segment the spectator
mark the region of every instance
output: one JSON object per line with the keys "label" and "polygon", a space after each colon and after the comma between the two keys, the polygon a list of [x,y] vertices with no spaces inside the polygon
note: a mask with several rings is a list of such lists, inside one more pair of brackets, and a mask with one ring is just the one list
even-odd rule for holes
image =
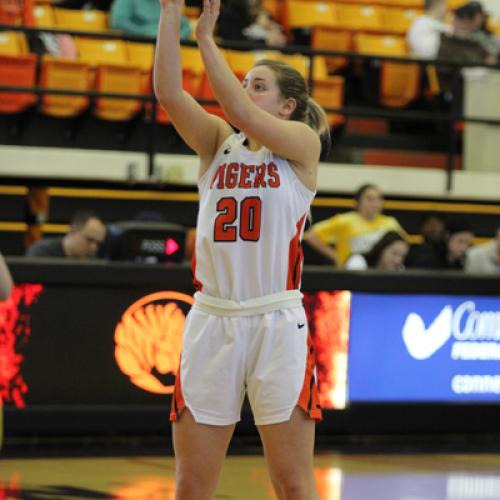
{"label": "spectator", "polygon": [[1,253],[0,256],[0,301],[4,301],[9,297],[12,290],[13,284],[12,278],[8,268]]}
{"label": "spectator", "polygon": [[496,238],[485,244],[479,245],[472,248],[467,252],[465,267],[465,271],[472,273],[485,273],[496,274],[500,273],[500,225],[496,232]]}
{"label": "spectator", "polygon": [[407,34],[408,45],[411,53],[417,57],[425,59],[436,59],[440,45],[440,38],[442,33],[452,33],[452,27],[445,23],[448,10],[447,4],[447,0],[425,0],[425,14],[417,18],[412,24]]}
{"label": "spectator", "polygon": [[422,217],[419,225],[420,233],[425,243],[430,243],[438,241],[443,239],[445,228],[445,222],[443,218],[436,213],[433,212],[429,212]]}
{"label": "spectator", "polygon": [[483,40],[483,42],[489,46],[489,50],[495,54],[497,58],[500,56],[500,38],[490,31],[488,27],[489,14],[482,10],[482,14],[481,18],[482,20],[480,28],[474,32],[475,36],[476,36]]}
{"label": "spectator", "polygon": [[222,6],[218,24],[217,34],[224,40],[251,40],[269,45],[282,46],[286,44],[286,39],[279,24],[273,21],[270,15],[261,5],[261,0],[227,0]]}
{"label": "spectator", "polygon": [[453,22],[453,31],[451,36],[446,34],[442,36],[440,47],[438,51],[438,58],[464,63],[493,64],[497,63],[498,48],[491,44],[490,40],[487,35],[480,31],[484,20],[484,14],[480,3],[473,1],[455,10]]}
{"label": "spectator", "polygon": [[358,270],[375,269],[387,271],[399,271],[404,270],[404,262],[409,250],[409,245],[401,235],[395,231],[389,231],[382,236],[376,244],[367,252],[363,254],[354,254],[349,257],[344,268],[348,270]]}
{"label": "spectator", "polygon": [[[110,23],[112,28],[121,30],[127,33],[152,38],[156,38],[161,9],[159,0],[113,0],[110,13]],[[186,16],[182,15],[181,22],[181,39],[186,39],[190,38],[192,32],[192,28],[190,23]]]}
{"label": "spectator", "polygon": [[27,257],[55,257],[79,259],[90,259],[96,257],[100,246],[105,239],[106,229],[103,223],[94,211],[78,211],[72,219],[69,232],[63,238],[52,238],[44,239],[36,243],[29,248],[26,254]]}
{"label": "spectator", "polygon": [[480,2],[476,1],[472,1],[455,10],[454,21],[454,34],[457,36],[467,38],[479,44],[490,57],[489,61],[492,65],[496,63],[496,58],[500,51],[500,40],[495,38],[487,28],[487,20],[488,16]]}
{"label": "spectator", "polygon": [[460,270],[464,269],[464,265],[466,253],[472,243],[474,235],[472,230],[465,220],[459,219],[454,219],[446,224],[444,237],[440,240],[433,242],[427,242],[411,248],[406,263],[407,267],[429,269],[451,269]]}
{"label": "spectator", "polygon": [[[354,196],[356,203],[356,210],[334,216],[328,219],[314,224],[305,235],[305,239],[310,246],[327,258],[330,262],[339,266],[343,266],[350,254],[367,252],[380,237],[384,233],[388,231],[395,231],[405,236],[405,232],[394,217],[382,215],[383,205],[383,196],[378,187],[372,184],[365,184],[358,189]],[[330,246],[335,244],[335,249]]]}

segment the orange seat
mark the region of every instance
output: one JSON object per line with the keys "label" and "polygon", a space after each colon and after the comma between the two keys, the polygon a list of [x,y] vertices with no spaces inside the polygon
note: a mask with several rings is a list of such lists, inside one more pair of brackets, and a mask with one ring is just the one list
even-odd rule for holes
{"label": "orange seat", "polygon": [[55,16],[53,8],[49,5],[35,5],[33,9],[34,25],[38,27],[52,28],[55,27]]}
{"label": "orange seat", "polygon": [[418,9],[423,10],[425,6],[425,0],[382,0],[377,3],[384,4],[384,5],[410,9]]}
{"label": "orange seat", "polygon": [[181,46],[181,58],[182,68],[187,69],[191,71],[193,75],[193,82],[194,88],[198,88],[200,84],[201,80],[201,76],[204,72],[204,67],[198,47]]}
{"label": "orange seat", "polygon": [[335,25],[337,16],[336,13],[336,6],[330,2],[315,2],[300,0],[290,0],[287,5],[287,28],[293,29],[300,28],[312,28],[318,26],[331,27]]}
{"label": "orange seat", "polygon": [[[201,78],[196,96],[199,99],[211,100],[215,100],[215,97],[211,88],[206,72],[202,73]],[[202,107],[209,113],[220,117],[227,120],[224,113],[219,104],[213,103],[215,104],[202,104]]]}
{"label": "orange seat", "polygon": [[200,16],[201,10],[199,7],[193,6],[188,6],[184,5],[183,8],[183,12],[185,16],[191,19],[197,20]]}
{"label": "orange seat", "polygon": [[[345,82],[343,77],[339,76],[334,76],[321,80],[315,80],[312,94],[315,100],[324,108],[338,108],[343,107]],[[331,128],[335,127],[345,122],[345,118],[340,114],[333,112],[327,112],[328,121]]]}
{"label": "orange seat", "polygon": [[127,61],[131,64],[140,68],[141,70],[141,78],[142,82],[141,87],[145,93],[150,87],[150,75],[153,67],[154,59],[154,52],[155,48],[153,44],[133,42],[126,42],[126,47]]}
{"label": "orange seat", "polygon": [[56,28],[79,31],[104,32],[108,31],[108,15],[104,12],[97,10],[79,10],[56,8],[54,10],[55,22]]}
{"label": "orange seat", "polygon": [[[44,56],[42,64],[40,81],[42,87],[78,91],[85,91],[89,90],[89,67],[84,63],[76,61]],[[41,108],[42,112],[51,116],[62,117],[76,116],[88,107],[89,103],[89,98],[85,96],[71,96],[46,94],[42,97]]]}
{"label": "orange seat", "polygon": [[405,56],[407,52],[406,40],[402,37],[364,34],[358,34],[354,36],[355,47],[358,53],[365,54],[387,56]]}
{"label": "orange seat", "polygon": [[385,7],[397,7],[407,9],[418,9],[423,10],[425,6],[425,0],[370,0],[372,1],[364,0],[342,0],[342,3],[352,3],[360,5],[379,5]]}
{"label": "orange seat", "polygon": [[[142,95],[141,80],[141,71],[139,67],[119,64],[102,64],[97,67],[95,87],[98,92],[114,93],[135,94]],[[97,117],[105,120],[116,121],[128,120],[134,117],[140,111],[143,101],[131,99],[107,98],[97,98],[95,112]]]}
{"label": "orange seat", "polygon": [[229,65],[233,72],[237,75],[240,80],[243,80],[244,77],[256,63],[261,59],[266,58],[266,52],[250,51],[246,51],[226,50],[226,57]]}
{"label": "orange seat", "polygon": [[282,7],[282,0],[263,0],[262,3],[262,7],[275,19],[279,22],[281,22],[282,12],[283,8]]}
{"label": "orange seat", "polygon": [[428,86],[427,91],[427,97],[431,98],[436,96],[441,93],[441,89],[439,79],[437,72],[437,69],[435,65],[426,65],[426,73]]}
{"label": "orange seat", "polygon": [[382,10],[380,7],[374,6],[358,5],[342,4],[338,4],[337,14],[338,22],[337,26],[349,30],[356,31],[383,32]]}
{"label": "orange seat", "polygon": [[8,31],[0,32],[0,54],[7,55],[20,55],[27,54],[29,51],[27,40],[25,35],[21,32]]}
{"label": "orange seat", "polygon": [[[417,98],[420,91],[420,65],[412,63],[403,63],[388,61],[384,61],[381,66],[380,83],[380,98],[381,104],[390,107],[404,107]],[[385,56],[403,56],[407,55],[406,40],[402,37],[372,35],[364,34],[359,34],[355,36],[355,42],[358,52],[365,54],[369,54]]]}
{"label": "orange seat", "polygon": [[448,9],[452,11],[465,5],[468,2],[465,0],[448,0]]}
{"label": "orange seat", "polygon": [[380,100],[382,105],[395,108],[401,108],[405,107],[415,100],[420,94],[421,69],[419,64],[413,63],[397,63],[386,61],[382,66],[381,70],[380,91]]}
{"label": "orange seat", "polygon": [[[14,85],[30,87],[34,87],[36,80],[36,67],[37,59],[35,55],[30,54],[16,56],[8,55],[0,55],[0,84],[3,85]],[[0,113],[17,113],[22,112],[37,101],[36,95],[31,93],[0,92]]]}
{"label": "orange seat", "polygon": [[[352,34],[350,31],[340,30],[333,28],[317,27],[313,29],[312,38],[312,47],[317,50],[350,51],[352,50]],[[348,65],[349,59],[345,57],[326,57],[326,61],[328,72],[332,73]]]}
{"label": "orange seat", "polygon": [[78,37],[76,39],[76,44],[79,55],[79,60],[93,66],[100,64],[106,63],[115,64],[113,63],[124,64],[127,62],[127,50],[125,42],[120,40],[103,40]]}
{"label": "orange seat", "polygon": [[142,71],[148,72],[152,69],[154,61],[154,56],[155,48],[153,43],[126,42],[126,51],[127,61],[136,66],[140,67]]}
{"label": "orange seat", "polygon": [[415,19],[424,13],[420,10],[414,9],[390,8],[386,8],[382,10],[382,16],[383,28],[385,32],[402,35],[406,33]]}

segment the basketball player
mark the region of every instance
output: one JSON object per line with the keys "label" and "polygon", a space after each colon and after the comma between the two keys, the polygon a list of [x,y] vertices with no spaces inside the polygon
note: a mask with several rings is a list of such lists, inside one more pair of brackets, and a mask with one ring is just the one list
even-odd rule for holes
{"label": "basketball player", "polygon": [[313,354],[300,292],[302,257],[300,243],[307,214],[316,189],[317,168],[321,147],[320,134],[329,136],[325,113],[308,95],[303,78],[287,64],[261,60],[246,76],[242,86],[230,70],[213,39],[213,32],[219,12],[220,0],[204,0],[203,11],[196,28],[197,41],[212,89],[229,122],[240,131],[237,135],[227,122],[206,112],[190,95],[183,91],[178,28],[184,0],[161,0],[162,8],[157,44],[154,78],[156,95],[185,141],[200,157],[199,182],[200,203],[193,268],[196,286],[195,303],[186,320],[181,361],[172,403],[173,437],[176,460],[176,494],[178,499],[213,499],[221,469],[246,391],[263,444],[273,486],[279,499],[317,499],[313,476],[313,456],[315,421],[322,418],[318,402]]}

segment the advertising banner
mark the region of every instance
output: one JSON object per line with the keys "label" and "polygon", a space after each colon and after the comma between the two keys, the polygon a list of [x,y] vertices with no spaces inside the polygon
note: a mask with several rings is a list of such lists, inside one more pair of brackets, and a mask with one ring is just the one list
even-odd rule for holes
{"label": "advertising banner", "polygon": [[351,303],[348,378],[348,399],[352,402],[486,402],[500,402],[500,297],[427,295],[409,295],[353,293]]}

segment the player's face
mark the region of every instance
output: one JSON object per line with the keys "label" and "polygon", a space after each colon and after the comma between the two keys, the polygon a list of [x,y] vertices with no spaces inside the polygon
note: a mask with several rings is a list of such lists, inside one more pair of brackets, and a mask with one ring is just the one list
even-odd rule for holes
{"label": "player's face", "polygon": [[293,111],[290,107],[290,99],[285,99],[281,94],[274,71],[268,67],[264,66],[256,66],[248,73],[243,82],[243,86],[247,93],[254,103],[262,109],[279,118],[287,119]]}

